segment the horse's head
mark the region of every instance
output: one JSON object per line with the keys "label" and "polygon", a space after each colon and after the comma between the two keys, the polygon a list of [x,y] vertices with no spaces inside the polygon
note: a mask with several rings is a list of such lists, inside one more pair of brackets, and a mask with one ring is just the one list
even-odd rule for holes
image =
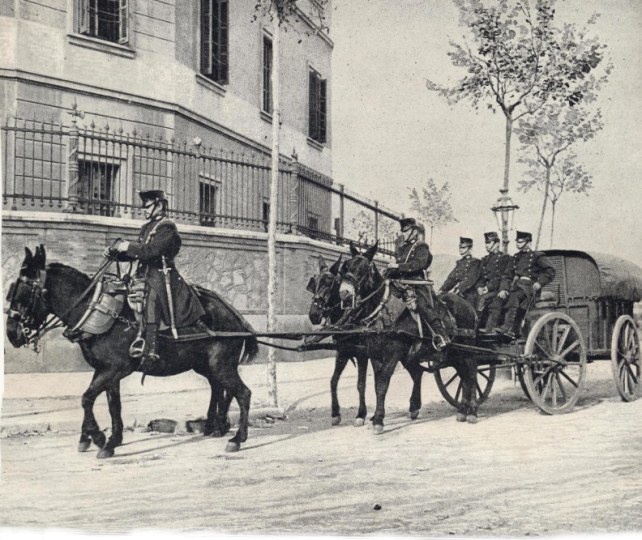
{"label": "horse's head", "polygon": [[11,344],[16,348],[29,344],[37,334],[38,330],[44,323],[50,312],[46,297],[45,281],[46,277],[46,255],[44,246],[42,244],[35,249],[35,255],[27,248],[25,248],[25,257],[17,280],[11,284],[7,297],[8,308],[7,313],[6,333]]}
{"label": "horse's head", "polygon": [[318,325],[326,318],[330,315],[331,311],[339,305],[339,299],[338,295],[340,282],[340,275],[339,270],[341,266],[342,256],[329,268],[323,257],[319,257],[319,274],[310,278],[307,288],[309,292],[313,293],[312,301],[309,312],[309,318],[312,324]]}
{"label": "horse's head", "polygon": [[375,285],[375,279],[379,275],[376,267],[372,262],[378,248],[377,242],[362,254],[357,249],[351,242],[350,247],[352,258],[345,262],[341,272],[342,278],[339,290],[340,299],[343,305],[353,304],[353,307],[357,297],[365,295],[372,291]]}

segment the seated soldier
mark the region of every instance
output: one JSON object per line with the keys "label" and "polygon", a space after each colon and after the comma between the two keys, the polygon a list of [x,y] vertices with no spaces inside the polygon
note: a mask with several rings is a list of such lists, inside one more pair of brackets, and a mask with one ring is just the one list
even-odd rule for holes
{"label": "seated soldier", "polygon": [[522,322],[518,316],[518,311],[525,312],[540,290],[555,278],[555,269],[548,261],[545,255],[541,252],[531,250],[532,233],[517,231],[516,240],[518,251],[513,257],[504,274],[500,286],[500,291],[491,303],[489,318],[493,316],[493,321],[497,321],[504,302],[506,300],[506,311],[503,325],[495,330],[513,339],[515,338],[515,328],[519,328]]}
{"label": "seated soldier", "polygon": [[[413,357],[418,353],[423,343],[423,334],[422,317],[432,329],[434,346],[439,350],[446,346],[449,340],[443,324],[435,308],[435,302],[431,288],[427,285],[425,272],[429,267],[432,261],[432,255],[427,244],[421,239],[423,228],[414,218],[406,218],[400,220],[401,229],[403,240],[396,253],[396,262],[389,265],[387,277],[394,280],[402,280],[395,285],[400,291],[404,302],[413,318],[417,323],[420,339],[416,340],[408,356]],[[418,281],[417,285],[413,285],[412,281]]]}
{"label": "seated soldier", "polygon": [[[507,254],[502,253],[500,249],[500,240],[497,232],[488,232],[484,233],[485,241],[485,246],[488,254],[481,259],[480,268],[480,278],[477,284],[477,302],[476,307],[480,320],[484,311],[499,292],[502,277],[511,262],[511,257]],[[479,330],[483,333],[491,333],[498,324],[498,313],[493,312],[492,317],[489,313],[485,327]]]}
{"label": "seated soldier", "polygon": [[443,294],[451,291],[461,296],[472,305],[476,306],[476,285],[479,279],[480,271],[480,263],[479,259],[472,257],[471,251],[473,246],[473,240],[469,238],[460,237],[459,252],[462,258],[457,261],[455,268],[451,272],[441,287],[439,294]]}
{"label": "seated soldier", "polygon": [[141,368],[159,361],[158,338],[159,324],[163,321],[170,327],[176,337],[176,328],[190,326],[195,324],[203,331],[209,331],[201,319],[205,313],[197,296],[178,273],[174,265],[174,259],[178,255],[182,242],[175,223],[166,216],[168,201],[163,191],[155,190],[138,192],[147,222],[143,224],[137,242],[122,241],[113,247],[105,249],[105,256],[116,256],[118,261],[139,261],[136,277],[146,279],[146,294],[144,312],[144,335]]}

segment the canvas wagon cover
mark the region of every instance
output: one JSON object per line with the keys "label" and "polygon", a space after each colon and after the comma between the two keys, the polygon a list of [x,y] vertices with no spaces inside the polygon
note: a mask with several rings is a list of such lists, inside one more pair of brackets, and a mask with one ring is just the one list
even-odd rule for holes
{"label": "canvas wagon cover", "polygon": [[545,253],[550,255],[579,256],[585,257],[591,259],[594,263],[599,271],[601,287],[600,297],[608,297],[637,302],[642,301],[642,268],[631,262],[611,255],[597,252],[588,252],[569,250],[546,250]]}

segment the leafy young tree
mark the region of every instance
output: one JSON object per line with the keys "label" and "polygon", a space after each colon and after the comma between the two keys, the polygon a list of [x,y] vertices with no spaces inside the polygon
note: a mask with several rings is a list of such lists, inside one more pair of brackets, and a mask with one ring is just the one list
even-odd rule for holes
{"label": "leafy young tree", "polygon": [[[451,42],[451,49],[448,54],[454,66],[461,68],[467,73],[452,86],[442,86],[430,80],[426,81],[427,88],[440,94],[452,104],[468,100],[476,110],[484,102],[493,113],[499,108],[505,119],[505,152],[503,193],[508,193],[510,173],[511,139],[515,121],[539,111],[547,102],[554,100],[570,104],[577,104],[584,98],[582,88],[585,78],[602,62],[606,47],[596,38],[587,37],[587,30],[568,24],[559,29],[554,26],[556,0],[511,1],[507,0],[453,0],[460,13],[460,24],[468,28],[473,44]],[[598,19],[595,15],[587,23],[592,24]]]}
{"label": "leafy young tree", "polygon": [[[545,200],[551,200],[551,220],[550,247],[553,247],[556,207],[557,203],[564,192],[568,192],[587,195],[592,187],[592,177],[578,161],[576,154],[569,154],[556,161],[549,167],[544,167],[540,161],[536,159],[531,161],[532,168],[528,171],[529,179],[520,181],[519,190],[528,191],[533,187],[543,192]],[[542,213],[538,232],[537,245],[539,241],[544,213]]]}
{"label": "leafy young tree", "polygon": [[393,221],[388,219],[380,219],[375,227],[374,212],[368,212],[364,210],[360,210],[349,222],[348,231],[348,238],[356,238],[359,244],[368,244],[380,239],[391,240],[395,238],[397,232]]}
{"label": "leafy young tree", "polygon": [[553,173],[556,172],[559,180],[560,171],[565,170],[570,162],[566,159],[556,170],[557,161],[570,148],[578,142],[585,142],[593,138],[603,127],[600,109],[590,113],[588,100],[584,100],[585,106],[562,106],[554,103],[543,108],[527,121],[522,121],[516,131],[528,155],[522,157],[520,161],[528,166],[531,180],[520,182],[519,189],[526,192],[538,182],[542,183],[541,190],[543,199],[536,239],[536,248],[539,244],[548,201],[554,199],[551,195],[555,178]]}
{"label": "leafy young tree", "polygon": [[430,243],[432,243],[433,230],[452,222],[456,222],[450,201],[451,197],[450,185],[446,181],[440,188],[431,177],[426,182],[419,193],[416,188],[409,188],[409,196],[412,212],[430,226]]}

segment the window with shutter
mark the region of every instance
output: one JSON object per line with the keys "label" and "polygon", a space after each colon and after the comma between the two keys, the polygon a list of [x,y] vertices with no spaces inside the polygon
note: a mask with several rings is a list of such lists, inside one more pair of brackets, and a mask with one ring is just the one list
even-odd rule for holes
{"label": "window with shutter", "polygon": [[272,115],[273,108],[272,97],[272,83],[271,79],[272,71],[272,56],[273,52],[271,39],[264,35],[263,40],[263,91],[262,110]]}
{"label": "window with shutter", "polygon": [[129,39],[129,21],[128,17],[129,13],[129,0],[119,0],[119,43],[124,44],[128,43]]}
{"label": "window with shutter", "polygon": [[86,35],[107,41],[124,44],[129,42],[129,0],[75,0],[76,12],[75,28],[77,32]]}
{"label": "window with shutter", "polygon": [[309,138],[321,143],[326,143],[327,121],[327,81],[321,78],[319,74],[314,70],[310,70],[309,75]]}
{"label": "window with shutter", "polygon": [[201,73],[220,84],[228,84],[229,57],[228,50],[228,32],[229,28],[228,17],[228,0],[200,0],[201,10],[200,23],[201,33],[200,46],[201,54],[200,65]]}

